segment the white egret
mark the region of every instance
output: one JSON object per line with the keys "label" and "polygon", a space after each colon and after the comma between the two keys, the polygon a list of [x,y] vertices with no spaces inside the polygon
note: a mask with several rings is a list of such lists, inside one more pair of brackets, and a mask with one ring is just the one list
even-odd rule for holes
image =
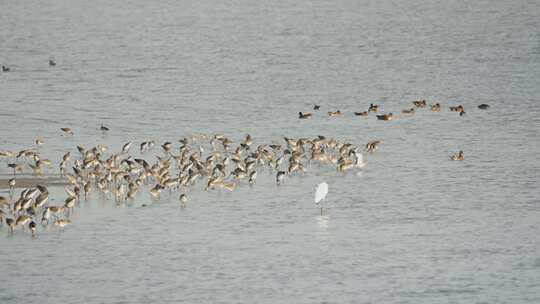
{"label": "white egret", "polygon": [[321,182],[317,187],[315,194],[315,203],[317,204],[321,203],[321,216],[323,213],[323,209],[322,202],[325,198],[328,192],[328,184],[325,182]]}

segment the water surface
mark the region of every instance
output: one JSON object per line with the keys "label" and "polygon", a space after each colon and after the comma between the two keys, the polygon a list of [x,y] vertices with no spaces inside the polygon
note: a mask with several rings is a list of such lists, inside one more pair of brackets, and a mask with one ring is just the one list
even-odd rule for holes
{"label": "water surface", "polygon": [[[0,6],[0,63],[11,67],[10,73],[0,73],[0,149],[17,150],[31,146],[39,135],[46,141],[40,153],[58,163],[62,154],[80,144],[87,146],[104,143],[117,152],[126,141],[175,141],[189,134],[223,132],[237,141],[249,132],[259,144],[288,137],[327,135],[362,145],[375,138],[385,141],[361,174],[340,174],[330,167],[312,167],[305,177],[291,179],[278,188],[270,174],[260,174],[256,187],[243,187],[232,193],[192,191],[188,208],[180,210],[176,195],[164,196],[159,203],[147,208],[138,207],[151,199],[142,193],[133,207],[118,207],[96,195],[74,213],[73,224],[61,235],[54,229],[42,231],[35,241],[22,231],[9,238],[4,227],[0,232],[1,303],[168,303],[173,302],[254,303],[540,303],[539,179],[540,45],[540,4],[536,1],[278,1],[60,1],[0,1]],[[370,103],[381,104],[383,112],[398,113],[420,97],[444,105],[442,113],[424,111],[389,122],[353,117],[352,111],[365,111]],[[329,185],[327,216],[321,218],[312,202],[315,186],[324,179]],[[322,107],[312,120],[298,121],[298,111],[310,111],[315,103]],[[448,111],[445,106],[464,104],[467,114],[461,117]],[[448,155],[464,149],[466,161],[450,163]],[[329,119],[323,113],[339,109],[348,113],[341,119]],[[68,126],[76,132],[73,138],[62,137],[58,128]],[[58,201],[64,201],[63,189],[50,189]],[[112,129],[106,137],[98,130],[101,122]],[[486,112],[475,107],[483,102],[492,105]],[[58,62],[55,68],[47,66],[49,58]],[[10,172],[0,164],[2,175]]]}

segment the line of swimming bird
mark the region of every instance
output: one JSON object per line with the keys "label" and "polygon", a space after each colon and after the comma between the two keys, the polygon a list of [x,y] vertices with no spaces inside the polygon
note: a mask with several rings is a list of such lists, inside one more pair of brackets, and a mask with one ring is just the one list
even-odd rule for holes
{"label": "line of swimming bird", "polygon": [[[411,115],[415,113],[417,108],[427,108],[427,103],[425,99],[421,100],[417,100],[412,102],[415,107],[408,108],[401,111],[402,114],[406,114]],[[367,117],[370,112],[378,113],[381,106],[371,103],[367,111],[358,112],[354,112],[354,115],[357,116]],[[461,105],[455,106],[449,106],[449,110],[452,112],[457,112],[461,116],[466,114],[464,106],[460,104]],[[375,114],[378,120],[388,121],[393,120],[394,116],[392,112],[385,114]],[[298,119],[309,119],[313,117],[313,114],[308,112],[298,112]],[[430,110],[436,112],[441,112],[441,103],[435,103],[428,106]],[[335,111],[328,111],[327,114],[330,117],[341,117],[345,114],[339,110]],[[480,104],[477,108],[484,110],[489,108],[489,104]],[[320,105],[314,105],[313,110],[320,110]]]}
{"label": "line of swimming bird", "polygon": [[[340,142],[336,139],[320,136],[313,138],[292,138],[284,137],[281,144],[255,144],[249,134],[238,144],[221,134],[211,136],[201,135],[179,140],[180,146],[175,149],[173,142],[166,142],[161,145],[161,151],[152,155],[155,145],[155,141],[145,141],[139,144],[139,152],[141,156],[137,158],[131,154],[133,143],[129,142],[123,145],[119,152],[107,154],[107,146],[97,145],[89,149],[77,145],[78,154],[66,153],[62,156],[59,166],[60,174],[67,180],[65,190],[68,197],[60,204],[49,201],[49,192],[45,186],[41,185],[24,189],[19,195],[14,197],[14,185],[10,188],[9,197],[0,196],[0,224],[4,222],[10,235],[20,226],[25,231],[26,225],[35,238],[37,231],[37,222],[46,227],[51,222],[61,230],[71,223],[70,216],[76,206],[90,197],[93,192],[99,192],[119,205],[132,202],[143,188],[147,188],[152,201],[159,201],[161,192],[177,193],[180,207],[186,207],[188,200],[188,191],[198,184],[202,184],[205,191],[220,190],[233,191],[243,183],[255,185],[258,172],[267,171],[275,175],[275,184],[280,185],[288,178],[306,174],[306,168],[313,164],[334,166],[339,171],[359,170],[366,165],[366,155],[377,150],[381,140],[369,141],[363,148],[348,142]],[[38,150],[26,149],[16,153],[1,152],[4,157],[14,157],[17,162],[7,164],[13,171],[13,182],[17,178],[16,174],[23,171],[26,165],[34,170],[34,174],[42,174],[35,169],[38,162],[50,164],[40,157]],[[71,130],[61,130],[65,133],[72,134]],[[150,156],[154,161],[146,161]]]}

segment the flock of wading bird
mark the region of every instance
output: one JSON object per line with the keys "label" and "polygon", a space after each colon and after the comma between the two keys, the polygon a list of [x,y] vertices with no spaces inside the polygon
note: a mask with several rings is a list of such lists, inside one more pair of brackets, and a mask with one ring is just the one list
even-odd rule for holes
{"label": "flock of wading bird", "polygon": [[[107,154],[108,147],[100,144],[88,149],[77,145],[78,154],[74,156],[69,151],[63,155],[59,164],[60,175],[66,182],[65,190],[68,197],[60,204],[50,202],[47,187],[43,185],[26,188],[16,197],[14,192],[17,181],[17,173],[22,173],[28,166],[36,176],[43,176],[43,169],[52,167],[52,161],[40,157],[40,152],[36,148],[25,149],[15,153],[11,151],[0,151],[0,157],[8,162],[7,166],[13,170],[13,177],[9,181],[9,197],[0,196],[0,224],[4,223],[11,235],[19,227],[26,231],[26,225],[34,238],[37,231],[37,223],[45,227],[51,223],[59,227],[59,232],[71,223],[70,216],[82,200],[86,201],[93,192],[98,191],[119,205],[135,200],[138,193],[146,186],[153,202],[159,200],[161,192],[177,193],[180,207],[185,208],[188,201],[187,191],[199,184],[203,184],[206,191],[221,189],[232,192],[244,181],[251,185],[255,184],[258,172],[267,171],[275,175],[275,181],[278,186],[287,178],[305,174],[306,167],[314,163],[336,167],[338,171],[358,170],[366,166],[366,155],[377,150],[381,140],[370,141],[362,148],[354,144],[320,136],[313,138],[283,138],[283,143],[255,145],[249,133],[238,145],[221,133],[210,136],[204,135],[187,137],[179,140],[179,147],[175,148],[172,142],[162,143],[159,153],[151,154],[156,148],[154,141],[145,141],[139,144],[139,157],[131,156],[133,142],[124,143],[120,151]],[[379,112],[379,106],[372,103],[367,111],[353,113],[358,116],[367,116],[371,112]],[[462,115],[466,112],[462,104],[449,109]],[[451,156],[450,160],[464,160],[463,150]],[[426,108],[427,104],[425,100],[413,101],[416,108]],[[73,136],[74,132],[69,128],[60,128],[64,136]],[[393,114],[376,115],[379,120],[392,120]],[[299,112],[299,119],[310,119],[313,114]],[[441,111],[440,103],[430,105],[431,111]],[[342,111],[328,112],[331,117],[343,116]],[[405,114],[414,114],[415,108],[401,111]],[[36,146],[44,145],[44,141],[38,138],[35,142]],[[101,125],[100,130],[105,133],[109,131],[108,127]],[[477,107],[486,110],[490,105],[482,104]],[[321,106],[315,105],[313,110],[319,110]],[[150,155],[154,161],[146,161]]]}
{"label": "flock of wading bird", "polygon": [[[134,144],[130,142],[124,144],[120,151],[108,153],[105,145],[97,145],[88,149],[77,145],[78,153],[67,152],[62,157],[59,164],[59,172],[66,182],[65,189],[67,196],[62,203],[52,203],[46,186],[42,185],[26,188],[16,196],[14,192],[17,181],[17,174],[31,168],[35,176],[43,176],[43,170],[52,166],[51,161],[41,158],[38,149],[25,149],[18,152],[0,151],[0,157],[5,158],[13,172],[8,196],[0,196],[0,222],[4,222],[10,235],[19,227],[22,231],[27,229],[36,237],[38,223],[46,227],[52,223],[62,229],[71,223],[70,216],[74,210],[82,201],[86,201],[93,192],[100,192],[119,205],[133,201],[141,190],[146,187],[152,200],[157,201],[163,191],[177,194],[180,207],[185,208],[188,201],[188,191],[197,185],[202,185],[205,191],[220,190],[233,191],[243,183],[255,185],[258,172],[266,171],[274,175],[276,184],[280,185],[288,178],[305,174],[307,165],[314,164],[336,166],[338,171],[346,171],[363,168],[366,164],[365,154],[375,152],[381,141],[370,141],[362,148],[347,142],[340,142],[335,139],[322,136],[314,138],[283,138],[283,142],[272,144],[254,144],[251,136],[247,135],[240,143],[236,144],[229,138],[221,134],[193,136],[179,140],[179,148],[171,142],[164,142],[159,149],[153,141],[146,141],[139,144],[139,158],[132,153]],[[68,128],[60,128],[65,136],[73,136],[74,132]],[[36,145],[44,145],[43,139],[37,139]],[[99,129],[105,133],[109,129],[102,125]]]}

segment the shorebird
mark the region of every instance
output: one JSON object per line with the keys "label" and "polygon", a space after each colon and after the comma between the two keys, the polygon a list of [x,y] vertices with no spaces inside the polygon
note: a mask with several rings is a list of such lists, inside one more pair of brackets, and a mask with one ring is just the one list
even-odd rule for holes
{"label": "shorebird", "polygon": [[35,144],[38,146],[40,146],[44,144],[44,143],[43,139],[39,138],[38,137],[35,141]]}
{"label": "shorebird", "polygon": [[44,226],[48,225],[49,221],[48,221],[51,215],[51,212],[49,208],[45,208],[43,211],[41,219],[41,224]]}
{"label": "shorebird", "polygon": [[[49,216],[51,215],[56,217],[57,218],[59,214],[63,214],[65,211],[66,210],[64,206],[51,206],[47,207],[47,209],[48,211],[46,215],[45,212],[43,216],[47,215]],[[47,218],[48,220],[48,217]]]}
{"label": "shorebird", "polygon": [[124,144],[122,148],[122,154],[127,154],[129,151],[132,145],[132,142],[127,142],[129,143]]}
{"label": "shorebird", "polygon": [[6,218],[5,221],[8,227],[8,230],[10,234],[13,234],[15,226],[15,220],[12,218]]}
{"label": "shorebird", "polygon": [[276,181],[277,185],[280,185],[284,179],[287,173],[284,171],[278,171],[276,175]]}
{"label": "shorebird", "polygon": [[305,113],[299,112],[299,119],[308,119],[312,118],[312,114],[310,113]]}
{"label": "shorebird", "polygon": [[181,202],[181,206],[183,209],[186,205],[187,201],[188,200],[186,195],[185,194],[181,194],[179,198],[179,201]]}
{"label": "shorebird", "polygon": [[172,148],[172,143],[170,142],[166,142],[160,146],[162,147],[162,148],[166,154],[169,154]]}
{"label": "shorebird", "polygon": [[13,175],[17,174],[15,173],[18,172],[22,172],[23,170],[23,169],[22,165],[15,163],[8,163],[7,166],[8,167],[12,169],[13,169]]}
{"label": "shorebird", "polygon": [[43,193],[43,192],[38,195],[38,196],[35,200],[35,207],[40,208],[44,206],[48,201],[49,197],[48,193]]}
{"label": "shorebird", "polygon": [[69,212],[70,214],[71,212],[75,206],[77,198],[73,196],[69,196],[71,197],[66,198],[64,206]]}
{"label": "shorebird", "polygon": [[15,178],[11,178],[10,180],[9,178],[8,184],[10,189],[10,193],[12,192],[16,184],[16,182]]}
{"label": "shorebird", "polygon": [[58,219],[57,221],[56,219],[55,225],[59,227],[60,228],[60,232],[63,232],[65,227],[71,223],[72,222],[68,219]]}
{"label": "shorebird", "polygon": [[257,171],[252,171],[249,175],[249,184],[252,185],[255,183],[257,176]]}
{"label": "shorebird", "polygon": [[14,153],[11,151],[0,151],[0,158],[9,158],[14,156]]}
{"label": "shorebird", "polygon": [[375,141],[371,141],[366,144],[365,148],[366,152],[373,152],[377,150],[378,149],[378,145],[383,142],[382,141],[376,140]]}
{"label": "shorebird", "polygon": [[73,131],[69,128],[65,127],[61,127],[63,128],[60,128],[64,135],[74,135]]}
{"label": "shorebird", "polygon": [[29,223],[29,227],[31,231],[33,239],[34,238],[36,237],[36,233],[37,229],[36,224],[34,221],[32,221]]}
{"label": "shorebird", "polygon": [[160,197],[160,192],[165,188],[162,185],[158,184],[157,184],[152,188],[150,189],[150,193],[153,199],[159,199]]}
{"label": "shorebird", "polygon": [[24,229],[24,226],[32,220],[32,217],[28,215],[22,215],[18,216],[15,222],[15,226],[21,225]]}

